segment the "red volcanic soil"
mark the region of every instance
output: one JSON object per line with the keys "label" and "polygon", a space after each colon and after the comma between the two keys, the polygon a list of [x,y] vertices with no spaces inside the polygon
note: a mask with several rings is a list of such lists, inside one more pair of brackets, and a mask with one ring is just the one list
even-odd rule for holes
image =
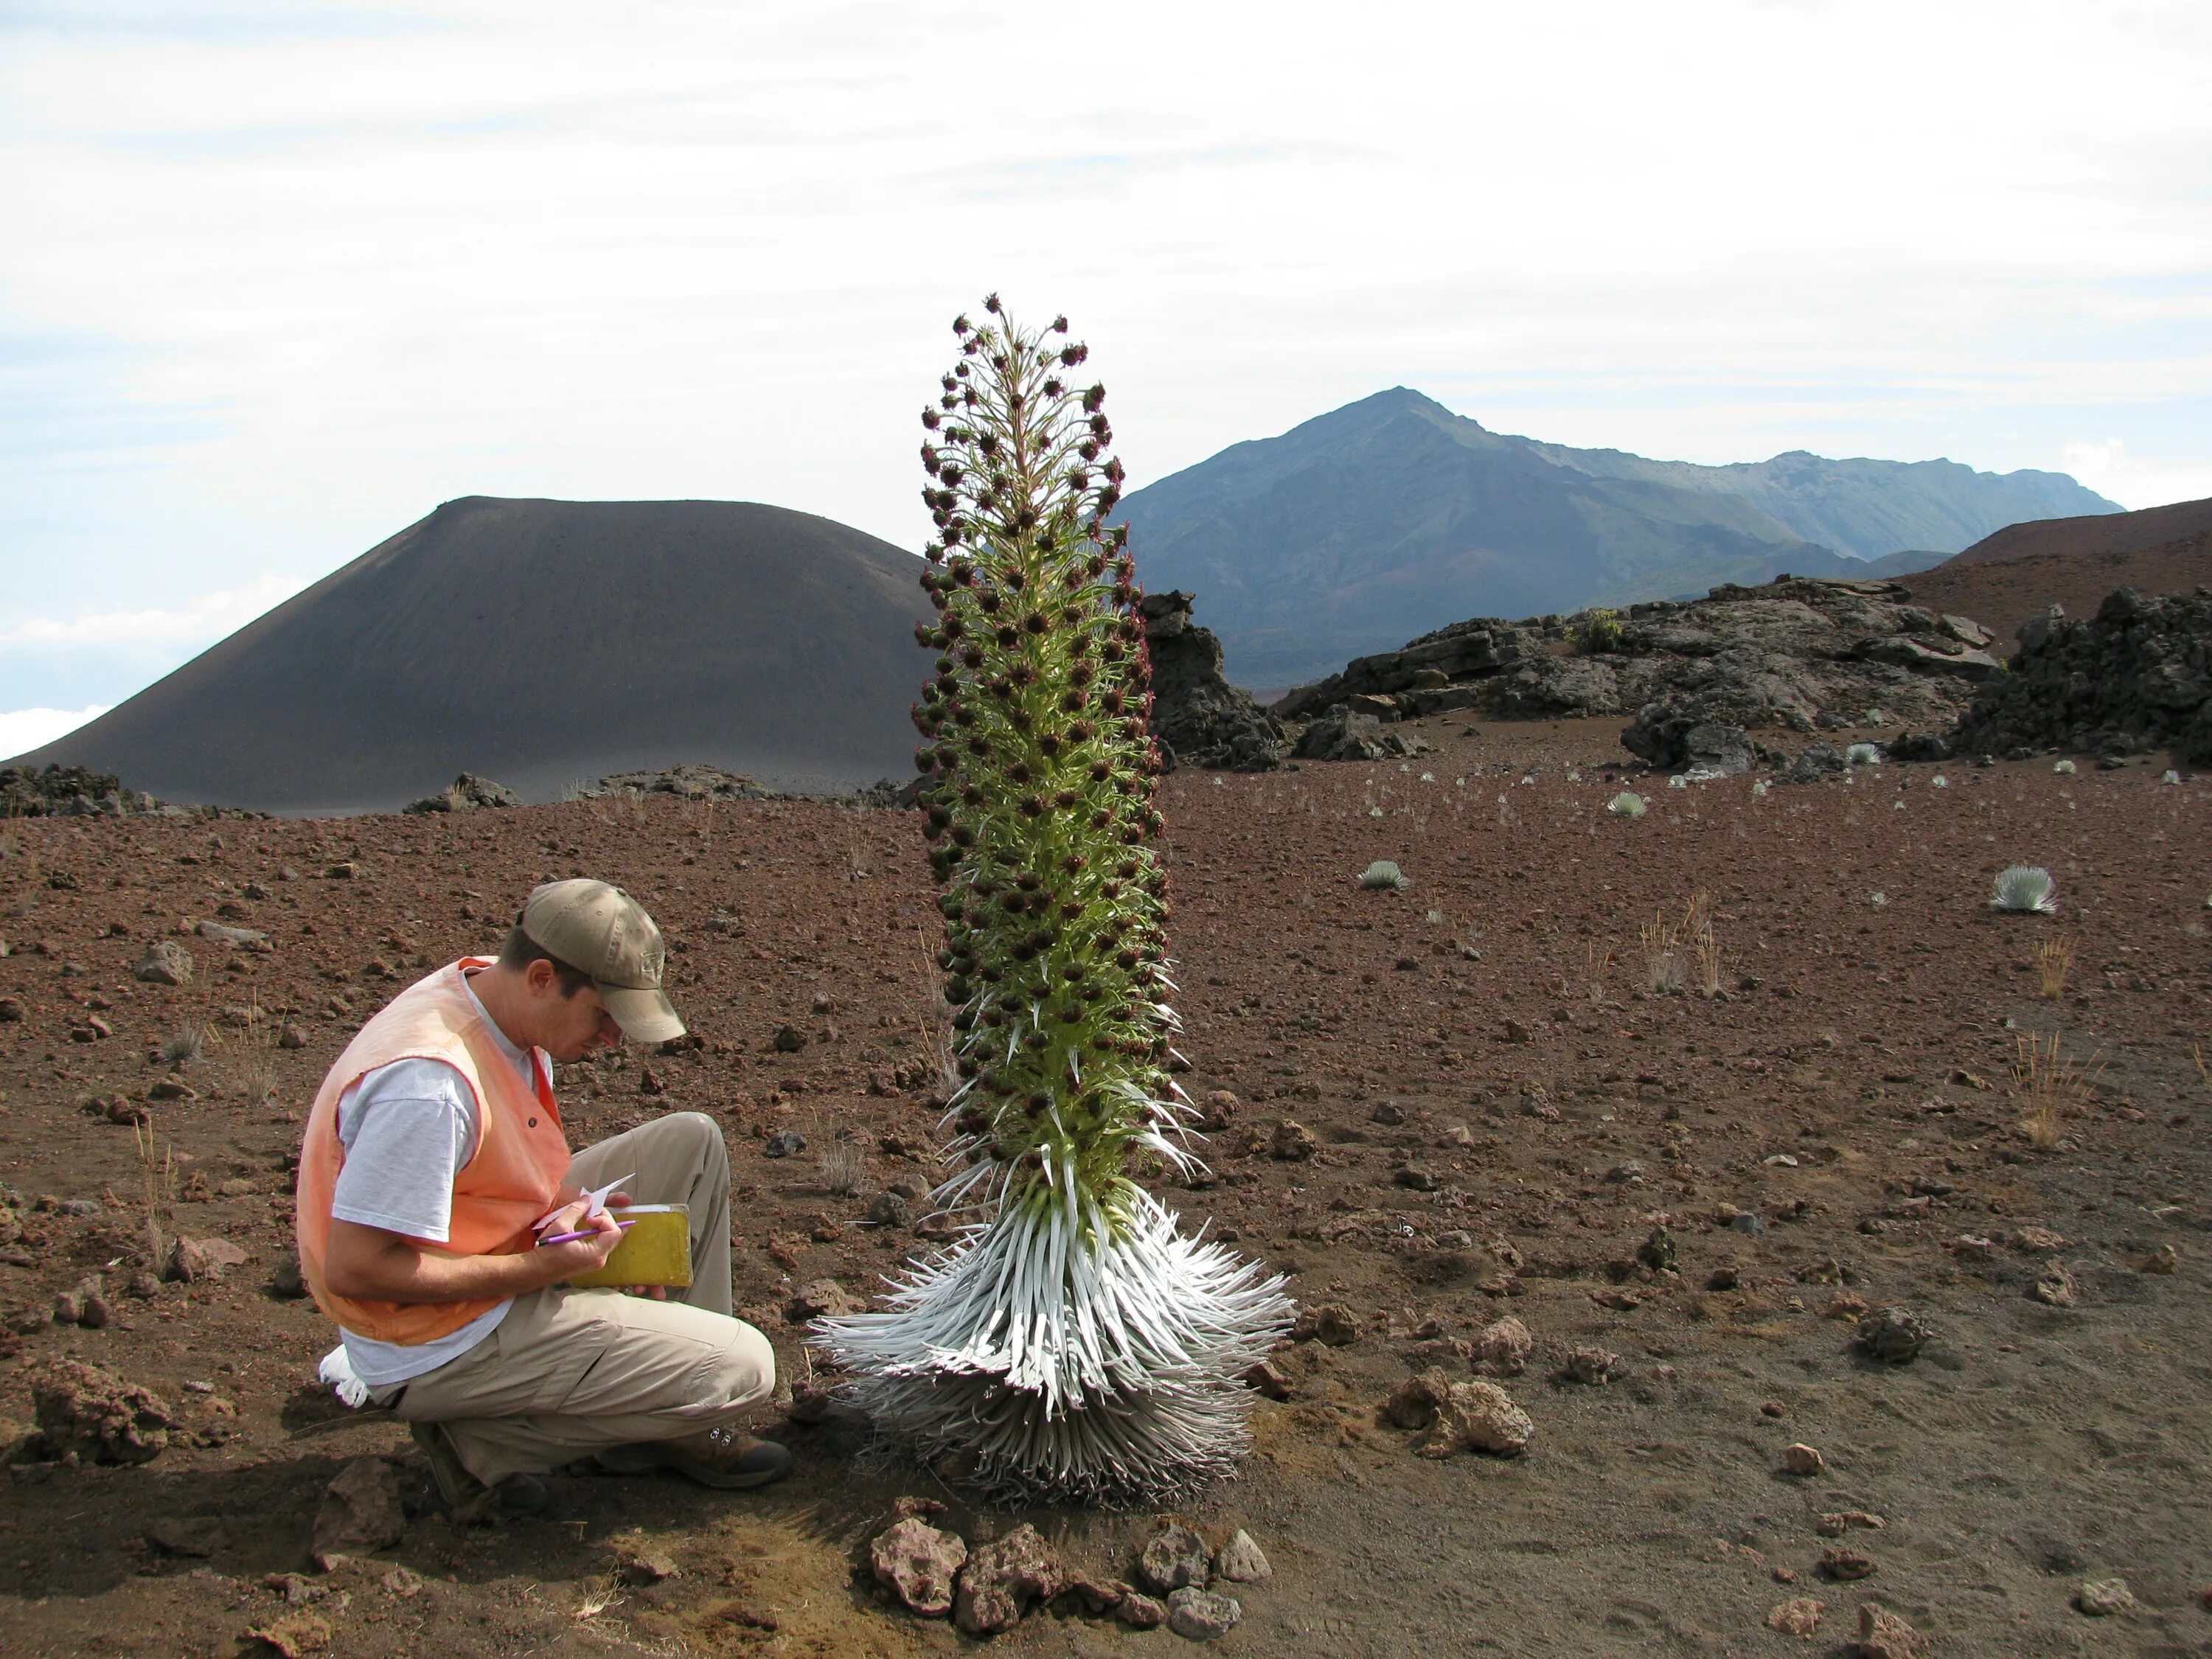
{"label": "red volcanic soil", "polygon": [[[2212,1641],[2199,1593],[2212,1577],[2207,1083],[2191,1049],[2212,1036],[2212,796],[2140,767],[2059,776],[2038,765],[1863,769],[1848,787],[1656,788],[1640,820],[1606,815],[1618,721],[1496,728],[1410,726],[1438,748],[1411,763],[1170,777],[1164,791],[1192,1095],[1232,1090],[1242,1102],[1209,1149],[1218,1179],[1170,1201],[1285,1272],[1302,1305],[1344,1304],[1357,1340],[1283,1345],[1291,1398],[1256,1407],[1255,1456],[1185,1514],[1210,1534],[1249,1528],[1274,1562],[1221,1650],[1251,1655],[1843,1653],[1869,1601],[1906,1617],[1942,1655],[2183,1654]],[[290,1245],[288,1162],[319,1075],[362,1018],[423,968],[492,944],[533,881],[587,871],[636,891],[670,931],[674,993],[706,1046],[567,1068],[563,1108],[580,1141],[675,1109],[712,1112],[726,1127],[735,1170],[739,1301],[804,1378],[793,1289],[828,1276],[865,1297],[919,1241],[865,1222],[878,1193],[926,1176],[934,917],[915,817],[823,805],[600,802],[417,819],[27,822],[12,826],[0,870],[1,933],[0,1180],[20,1194],[21,1237],[0,1247],[0,1418],[27,1426],[37,1369],[75,1355],[155,1390],[186,1424],[181,1442],[136,1468],[17,1461],[0,1476],[0,1650],[27,1654],[234,1655],[247,1629],[312,1613],[337,1654],[944,1654],[966,1639],[884,1604],[856,1564],[902,1492],[944,1498],[968,1535],[1004,1525],[915,1471],[866,1462],[858,1423],[762,1421],[799,1454],[795,1479],[759,1494],[562,1474],[546,1519],[457,1532],[426,1498],[420,1459],[389,1423],[290,1438],[334,1413],[312,1374],[332,1334],[311,1306],[270,1289]],[[1534,1335],[1528,1372],[1502,1382],[1536,1425],[1527,1456],[1424,1459],[1376,1408],[1413,1370],[1470,1374],[1459,1345],[1506,1313]],[[184,1073],[197,1097],[152,1103],[154,1134],[175,1159],[172,1229],[238,1243],[250,1260],[224,1279],[130,1288],[147,1216],[128,1114],[163,1073],[148,1055],[192,1021],[218,1039]],[[359,1455],[393,1456],[415,1514],[396,1547],[319,1575],[307,1553],[324,1486]],[[1710,893],[1722,995],[1652,993],[1638,929]],[[2099,1080],[2038,1147],[2008,1071],[2024,1034],[2052,1033]],[[997,1643],[1012,1654],[1167,1653],[1176,1638],[1042,1612]],[[1066,1509],[1030,1516],[1076,1565],[1121,1576],[1150,1519]],[[1935,1334],[1912,1364],[1880,1365],[1853,1349],[1859,1304],[1911,1309]],[[2049,866],[2063,907],[2055,917],[2001,916],[1986,905],[1992,875],[2015,860]],[[99,1330],[47,1322],[54,1296],[102,1273],[112,1316]],[[188,988],[139,984],[131,967],[165,937],[198,958]],[[2136,1610],[2093,1622],[2069,1604],[2085,1578],[2129,1583]],[[1768,1610],[1802,1596],[1826,1608],[1813,1645],[1771,1632]],[[266,932],[266,953],[178,932],[209,917]],[[633,1586],[616,1569],[630,1550],[665,1552],[679,1576]],[[1619,1357],[1601,1387],[1561,1379],[1577,1346]],[[2038,951],[2073,947],[2062,994],[2039,994]],[[1375,858],[1400,863],[1408,890],[1361,891],[1357,875]],[[1309,1161],[1267,1155],[1282,1119],[1318,1139]],[[1679,1271],[1639,1263],[1637,1249],[1663,1223]],[[1823,1473],[1783,1473],[1793,1442],[1820,1450]],[[769,1133],[804,1133],[802,1156],[767,1159]],[[2072,1305],[2035,1299],[2058,1261]]]}
{"label": "red volcanic soil", "polygon": [[2199,538],[2212,532],[2212,497],[2126,513],[2027,521],[2004,527],[1946,561],[1948,567],[1995,562],[2045,555],[2072,556],[2104,552],[2139,552],[2161,547],[2176,541]]}
{"label": "red volcanic soil", "polygon": [[2212,581],[2212,531],[2157,547],[2140,550],[2040,555],[1961,566],[1956,561],[1903,579],[1915,603],[1940,612],[1971,617],[2000,635],[1991,650],[2008,656],[2015,649],[2017,628],[2056,602],[2072,617],[2092,617],[2106,595],[2124,586],[2148,593],[2185,593]]}

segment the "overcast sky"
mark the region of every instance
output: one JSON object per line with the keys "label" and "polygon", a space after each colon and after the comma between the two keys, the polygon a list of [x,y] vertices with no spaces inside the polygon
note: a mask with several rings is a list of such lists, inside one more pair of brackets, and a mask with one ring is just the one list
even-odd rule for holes
{"label": "overcast sky", "polygon": [[112,702],[453,496],[750,498],[830,515],[910,547],[922,540],[915,416],[949,355],[948,319],[994,287],[1030,317],[1068,311],[1109,389],[1123,455],[1139,484],[1392,384],[1411,385],[1492,428],[1711,463],[1788,450],[2067,471],[2129,507],[2212,494],[2212,5],[2188,3],[1709,0],[1587,3],[964,4],[537,0],[0,0],[0,756]]}

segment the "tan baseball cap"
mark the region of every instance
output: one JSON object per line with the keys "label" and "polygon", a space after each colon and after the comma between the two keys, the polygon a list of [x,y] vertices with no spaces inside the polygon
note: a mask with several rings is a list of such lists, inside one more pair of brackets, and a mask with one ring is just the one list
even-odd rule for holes
{"label": "tan baseball cap", "polygon": [[628,1036],[642,1042],[661,1042],[684,1035],[686,1028],[662,988],[666,950],[661,932],[643,908],[620,889],[598,879],[574,878],[542,884],[532,891],[522,913],[520,927],[532,942],[562,962],[590,975],[603,1002]]}

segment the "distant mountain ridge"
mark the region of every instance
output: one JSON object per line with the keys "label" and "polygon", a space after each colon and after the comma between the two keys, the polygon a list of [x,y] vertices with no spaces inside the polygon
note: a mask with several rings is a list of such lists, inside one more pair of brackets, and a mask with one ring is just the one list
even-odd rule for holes
{"label": "distant mountain ridge", "polygon": [[1129,495],[1121,507],[1147,586],[1190,589],[1226,649],[1230,675],[1243,684],[1294,684],[1470,615],[1528,616],[1692,592],[1726,581],[1757,583],[1779,574],[1898,575],[1925,568],[1999,527],[2021,520],[2121,510],[2063,475],[2029,471],[1995,476],[1947,461],[1831,460],[1796,451],[1759,463],[1713,467],[1575,448],[1491,431],[1401,386],[1318,416],[1276,438],[1243,442]]}

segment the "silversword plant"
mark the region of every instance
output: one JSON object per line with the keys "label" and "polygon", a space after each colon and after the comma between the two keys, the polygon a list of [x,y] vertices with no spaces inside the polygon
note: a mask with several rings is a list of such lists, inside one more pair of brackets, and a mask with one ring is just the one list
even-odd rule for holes
{"label": "silversword plant", "polygon": [[2004,869],[1996,876],[1990,906],[2003,911],[2016,913],[2055,914],[2057,908],[2052,878],[2043,867],[2015,865]]}
{"label": "silversword plant", "polygon": [[941,967],[959,1082],[946,1114],[955,1171],[934,1197],[973,1218],[960,1242],[894,1285],[888,1310],[820,1322],[813,1337],[851,1373],[850,1395],[884,1431],[939,1468],[1006,1498],[1152,1501],[1225,1473],[1248,1443],[1241,1371],[1265,1354],[1290,1317],[1282,1283],[1218,1244],[1191,1237],[1134,1177],[1147,1168],[1198,1174],[1185,1127],[1194,1114],[1168,1072],[1180,1025],[1170,1005],[1167,880],[1149,845],[1164,825],[1152,801],[1161,764],[1150,735],[1150,665],[1126,528],[1106,526],[1123,481],[1100,387],[1073,378],[1088,354],[1059,319],[1042,333],[1017,328],[992,295],[982,325],[956,320],[960,356],[923,416],[925,497],[938,530],[922,580],[939,616],[916,633],[939,655],[915,712],[927,819],[945,928]]}

